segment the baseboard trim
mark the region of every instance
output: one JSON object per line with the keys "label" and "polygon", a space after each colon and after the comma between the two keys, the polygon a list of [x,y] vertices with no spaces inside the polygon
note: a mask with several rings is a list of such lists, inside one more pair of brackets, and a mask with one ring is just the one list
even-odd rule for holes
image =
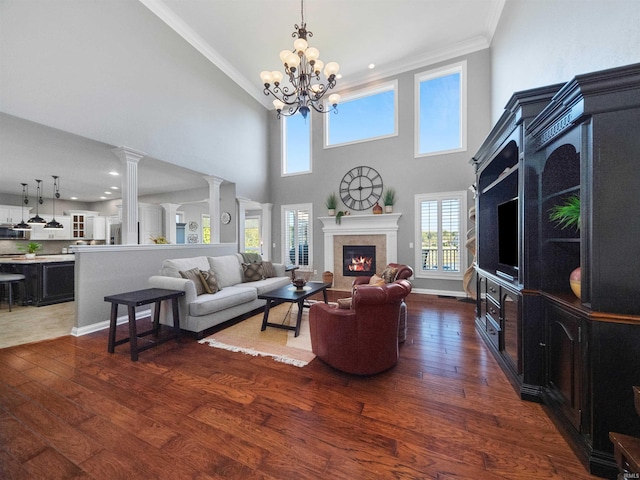
{"label": "baseboard trim", "polygon": [[[107,320],[81,327],[73,327],[71,331],[71,335],[77,337],[85,335],[109,328],[110,324],[110,320]],[[152,315],[151,309],[144,309],[136,312],[136,320],[143,318],[148,318]],[[123,324],[128,322],[128,315],[127,315],[117,317],[117,325]]]}

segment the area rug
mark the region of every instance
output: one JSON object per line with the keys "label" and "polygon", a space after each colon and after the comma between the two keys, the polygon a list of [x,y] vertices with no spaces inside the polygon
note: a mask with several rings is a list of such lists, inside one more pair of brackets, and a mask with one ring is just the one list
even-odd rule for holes
{"label": "area rug", "polygon": [[[294,331],[271,327],[267,327],[265,331],[261,331],[263,313],[251,317],[201,340],[199,343],[207,344],[213,347],[255,356],[264,356],[271,357],[276,361],[300,367],[307,365],[315,356],[311,350],[311,341],[309,332],[308,309],[304,308],[299,337],[294,336]],[[295,325],[298,310],[296,304],[286,303],[270,309],[269,323],[282,323],[288,325]]]}

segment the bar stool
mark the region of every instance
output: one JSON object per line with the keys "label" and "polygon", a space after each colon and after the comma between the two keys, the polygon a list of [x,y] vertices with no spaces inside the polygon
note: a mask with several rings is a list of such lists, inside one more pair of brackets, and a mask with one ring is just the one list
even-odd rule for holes
{"label": "bar stool", "polygon": [[[9,293],[9,312],[11,312],[13,300],[12,284],[18,282],[23,282],[26,276],[22,274],[6,273],[0,273],[0,284],[4,285],[8,285]],[[0,304],[1,302],[1,296],[0,298]]]}

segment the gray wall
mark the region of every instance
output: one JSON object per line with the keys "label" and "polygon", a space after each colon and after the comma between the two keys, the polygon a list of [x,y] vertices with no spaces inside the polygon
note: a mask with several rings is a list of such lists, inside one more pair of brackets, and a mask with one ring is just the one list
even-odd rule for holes
{"label": "gray wall", "polygon": [[521,90],[568,81],[578,74],[640,62],[640,0],[537,0],[508,0],[505,5],[491,47],[492,73],[492,114],[493,122],[497,121],[512,93]]}
{"label": "gray wall", "polygon": [[0,3],[0,111],[111,145],[132,147],[155,158],[234,182],[238,185],[238,194],[263,202],[268,200],[266,176],[267,113],[263,107],[194,49],[138,1],[87,1],[83,0],[36,1],[4,1]]}
{"label": "gray wall", "polygon": [[[394,212],[402,213],[399,223],[398,242],[398,262],[414,265],[414,250],[408,247],[410,242],[414,242],[414,194],[466,190],[474,181],[474,174],[469,162],[491,128],[490,117],[490,55],[488,49],[465,56],[399,75],[398,80],[399,136],[329,149],[323,149],[323,119],[320,114],[314,114],[313,121],[312,154],[313,174],[280,177],[280,124],[272,111],[270,119],[270,152],[273,212],[273,240],[277,246],[274,252],[275,261],[281,261],[280,205],[285,204],[312,202],[314,210],[314,267],[320,275],[325,268],[324,261],[322,224],[316,217],[326,216],[325,199],[330,192],[338,192],[339,182],[348,170],[359,165],[372,166],[381,174],[384,184],[395,188],[398,194]],[[430,157],[414,158],[414,74],[458,61],[467,59],[468,89],[468,125],[467,152],[457,153]],[[449,291],[462,292],[462,282],[430,279],[414,279],[414,288],[435,291]],[[470,195],[468,205],[472,205],[473,201]],[[338,209],[346,209],[342,203]]]}

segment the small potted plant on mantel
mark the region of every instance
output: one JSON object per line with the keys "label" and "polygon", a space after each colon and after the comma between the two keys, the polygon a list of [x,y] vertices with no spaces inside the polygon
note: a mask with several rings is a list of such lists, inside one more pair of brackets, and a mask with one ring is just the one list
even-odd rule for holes
{"label": "small potted plant on mantel", "polygon": [[26,244],[18,244],[16,248],[20,251],[25,252],[25,258],[32,259],[36,257],[36,252],[42,248],[42,244],[35,242],[30,242]]}
{"label": "small potted plant on mantel", "polygon": [[333,191],[327,198],[325,202],[325,205],[328,210],[328,215],[331,216],[335,216],[336,214],[336,210],[338,202],[337,196]]}
{"label": "small potted plant on mantel", "polygon": [[395,202],[396,198],[396,193],[394,188],[388,187],[383,194],[383,202],[385,206],[385,213],[393,213],[393,206]]}

